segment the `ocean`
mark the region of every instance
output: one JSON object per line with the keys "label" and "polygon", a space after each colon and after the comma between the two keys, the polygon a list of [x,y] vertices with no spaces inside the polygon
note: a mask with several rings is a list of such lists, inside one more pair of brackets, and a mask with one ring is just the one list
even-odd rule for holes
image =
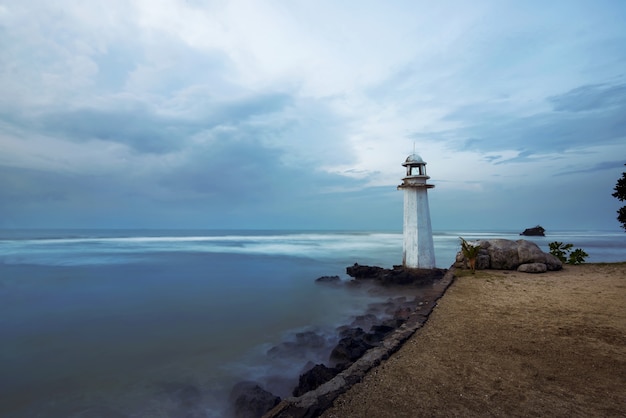
{"label": "ocean", "polygon": [[[394,295],[364,287],[323,285],[315,282],[319,276],[338,275],[346,284],[345,268],[355,263],[390,267],[402,261],[402,236],[400,232],[332,231],[98,230],[0,230],[0,417],[228,417],[228,394],[235,382],[252,380],[281,397],[288,396],[306,365],[325,362],[336,339],[336,326],[350,324],[358,314]],[[588,252],[587,262],[626,261],[626,235],[621,231],[548,231],[547,237],[525,237],[547,251],[549,242],[559,241],[571,244]],[[442,231],[433,233],[438,267],[449,268],[459,248],[459,236],[469,240],[488,238],[521,239],[517,231]],[[313,345],[306,336],[315,336]]]}

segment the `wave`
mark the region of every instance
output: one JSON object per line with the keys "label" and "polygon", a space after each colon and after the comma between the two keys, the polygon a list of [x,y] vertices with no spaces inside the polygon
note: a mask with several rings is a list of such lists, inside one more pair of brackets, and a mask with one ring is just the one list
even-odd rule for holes
{"label": "wave", "polygon": [[120,262],[128,261],[128,256],[139,256],[144,259],[152,254],[167,252],[248,254],[318,258],[334,258],[346,255],[356,255],[396,248],[401,245],[401,234],[387,233],[360,233],[302,233],[259,235],[201,235],[179,236],[145,236],[52,238],[0,240],[0,261],[7,263],[61,264],[67,265]]}
{"label": "wave", "polygon": [[[0,263],[14,264],[70,265],[135,263],[139,261],[154,260],[164,253],[181,254],[224,254],[297,257],[326,261],[340,260],[391,266],[400,262],[402,249],[402,232],[338,231],[329,232],[311,231],[292,231],[288,232],[266,231],[137,231],[86,231],[79,234],[60,231],[37,236],[24,234],[11,238],[0,239]],[[435,231],[433,237],[438,267],[446,268],[452,263],[459,248],[459,236],[469,240],[493,238],[515,239],[531,239],[547,252],[549,242],[557,241],[570,242],[576,247],[591,250],[589,261],[621,261],[619,250],[626,247],[626,235],[621,232],[584,230],[580,231],[555,231],[544,237],[524,237],[513,231],[454,231]]]}

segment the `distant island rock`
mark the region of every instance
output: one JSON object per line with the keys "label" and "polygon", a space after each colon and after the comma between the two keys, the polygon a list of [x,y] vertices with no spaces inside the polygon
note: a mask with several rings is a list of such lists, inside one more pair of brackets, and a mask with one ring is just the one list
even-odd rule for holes
{"label": "distant island rock", "polygon": [[538,225],[536,227],[528,228],[523,231],[520,235],[529,236],[545,236],[545,229]]}

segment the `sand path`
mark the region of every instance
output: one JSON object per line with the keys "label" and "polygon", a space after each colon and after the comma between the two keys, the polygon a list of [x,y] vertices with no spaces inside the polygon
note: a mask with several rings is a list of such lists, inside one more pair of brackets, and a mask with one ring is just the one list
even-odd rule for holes
{"label": "sand path", "polygon": [[626,263],[567,266],[561,271],[536,275],[499,271],[480,271],[473,275],[462,272],[440,301],[425,326],[416,332],[397,353],[369,372],[364,380],[336,399],[333,406],[322,417],[489,417],[626,417]]}

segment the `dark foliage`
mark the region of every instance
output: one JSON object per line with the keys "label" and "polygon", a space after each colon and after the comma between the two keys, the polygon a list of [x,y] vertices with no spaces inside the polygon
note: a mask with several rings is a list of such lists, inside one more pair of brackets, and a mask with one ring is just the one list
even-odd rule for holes
{"label": "dark foliage", "polygon": [[[617,182],[614,188],[615,192],[611,195],[616,198],[620,201],[626,201],[626,172],[623,172],[621,178]],[[622,227],[626,230],[626,206],[623,206],[617,211],[618,215],[617,220],[621,223]]]}

